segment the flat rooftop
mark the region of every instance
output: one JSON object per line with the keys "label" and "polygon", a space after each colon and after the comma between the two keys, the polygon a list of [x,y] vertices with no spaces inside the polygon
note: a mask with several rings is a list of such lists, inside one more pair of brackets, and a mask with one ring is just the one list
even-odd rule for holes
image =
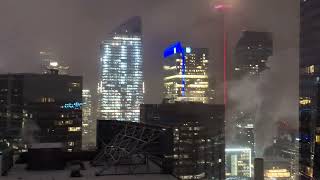
{"label": "flat rooftop", "polygon": [[176,178],[169,174],[148,174],[126,175],[115,175],[99,176],[95,176],[95,172],[96,172],[98,168],[94,167],[91,166],[88,162],[84,162],[86,170],[81,170],[81,174],[84,176],[78,178],[70,177],[71,169],[72,168],[68,167],[67,166],[65,170],[60,170],[38,171],[30,171],[25,169],[26,165],[27,164],[15,164],[11,170],[9,172],[7,176],[0,176],[0,180],[70,180],[107,180],[176,180]]}

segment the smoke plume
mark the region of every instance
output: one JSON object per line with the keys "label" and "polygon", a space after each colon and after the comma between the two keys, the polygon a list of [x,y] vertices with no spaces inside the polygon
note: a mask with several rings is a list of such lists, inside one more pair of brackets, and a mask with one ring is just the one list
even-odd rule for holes
{"label": "smoke plume", "polygon": [[262,72],[259,78],[254,79],[247,76],[238,81],[234,81],[230,83],[230,88],[229,95],[230,99],[233,104],[232,108],[228,112],[227,116],[229,119],[227,127],[227,133],[229,133],[229,138],[234,138],[235,134],[232,128],[234,124],[230,118],[233,113],[241,111],[246,112],[254,112],[255,114],[254,120],[255,128],[255,134],[256,152],[258,157],[262,156],[265,148],[272,144],[273,137],[277,135],[276,123],[280,120],[284,119],[289,122],[290,126],[297,129],[298,125],[298,88],[296,80],[297,78],[296,67],[298,60],[296,54],[297,50],[291,49],[276,54],[268,59],[267,63],[268,69]]}
{"label": "smoke plume", "polygon": [[36,135],[40,130],[39,126],[32,120],[27,120],[26,122],[25,120],[24,126],[22,130],[22,134],[23,142],[26,144],[38,143],[39,141],[36,137]]}

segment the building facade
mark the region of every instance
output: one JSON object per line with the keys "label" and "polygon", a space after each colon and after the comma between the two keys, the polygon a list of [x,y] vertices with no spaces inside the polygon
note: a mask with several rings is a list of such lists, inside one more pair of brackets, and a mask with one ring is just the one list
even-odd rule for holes
{"label": "building facade", "polygon": [[93,115],[93,110],[92,95],[90,90],[86,89],[82,90],[82,135],[82,148],[86,150],[90,149],[95,147],[95,132],[96,124]]}
{"label": "building facade", "polygon": [[49,142],[59,142],[65,144],[65,150],[72,151],[76,151],[81,149],[82,109],[81,111],[82,93],[82,77],[76,76],[64,76],[56,74],[2,74],[0,78],[0,141],[5,142],[16,150],[21,150],[26,148],[26,144]]}
{"label": "building facade", "polygon": [[266,64],[268,59],[273,53],[273,42],[272,33],[266,32],[244,31],[241,36],[237,43],[235,48],[234,55],[232,79],[235,80],[240,79],[246,76],[255,77],[259,77],[259,74],[268,68]]}
{"label": "building facade", "polygon": [[[184,101],[189,102],[196,102],[207,103],[213,99],[210,99],[212,91],[209,91],[208,68],[208,49],[204,48],[195,48],[187,47],[183,49],[184,53],[175,53],[171,56],[167,57],[164,61],[164,67],[163,65],[164,73],[164,88],[165,86],[164,98],[167,102],[171,103]],[[185,57],[185,64],[183,61],[182,55],[186,56]],[[185,66],[185,69],[182,67]]]}
{"label": "building facade", "polygon": [[180,179],[212,179],[225,180],[225,158],[224,123],[224,105],[213,105],[198,103],[177,103],[167,104],[147,104],[141,105],[141,122],[151,125],[166,127],[172,129],[173,133],[172,138],[173,149],[171,155],[167,155],[166,157],[173,159],[172,170],[173,174]]}
{"label": "building facade", "polygon": [[[259,81],[260,75],[262,72],[268,69],[267,64],[266,64],[269,57],[272,56],[273,50],[273,41],[272,34],[268,32],[243,31],[241,36],[236,45],[234,52],[232,75],[232,81],[238,81],[244,79],[248,79],[257,82]],[[254,127],[256,116],[256,111],[247,112],[235,110],[233,110],[234,106],[241,106],[241,101],[239,105],[233,104],[232,100],[229,100],[229,106],[231,113],[231,119],[233,123],[236,133],[233,144],[242,147],[250,147],[253,151],[253,157],[255,154],[255,138]]]}
{"label": "building facade", "polygon": [[299,130],[300,134],[300,172],[301,176],[300,179],[309,179],[312,177],[315,179],[320,179],[320,116],[319,112],[320,108],[320,63],[319,59],[320,53],[320,44],[318,26],[319,28],[320,13],[320,2],[316,0],[310,0],[306,1],[300,0],[300,19],[301,17],[300,26],[301,29],[300,34],[300,100],[299,98],[300,105],[300,126]]}
{"label": "building facade", "polygon": [[252,160],[252,150],[249,148],[226,148],[225,152],[226,170],[226,177],[229,178],[247,179],[251,179],[253,177]]}
{"label": "building facade", "polygon": [[140,17],[134,17],[115,29],[109,38],[101,43],[100,72],[100,81],[99,83],[100,87],[99,91],[100,91],[99,115],[101,119],[111,120],[134,121],[139,121],[139,105],[143,103],[143,62],[141,21]]}

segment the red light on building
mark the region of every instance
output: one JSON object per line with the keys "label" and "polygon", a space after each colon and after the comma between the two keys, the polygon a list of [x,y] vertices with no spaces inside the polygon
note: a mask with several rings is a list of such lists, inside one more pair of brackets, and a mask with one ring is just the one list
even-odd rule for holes
{"label": "red light on building", "polygon": [[231,7],[231,5],[223,4],[216,4],[218,5],[214,5],[214,9],[219,10],[217,11],[222,11],[228,9],[232,8]]}

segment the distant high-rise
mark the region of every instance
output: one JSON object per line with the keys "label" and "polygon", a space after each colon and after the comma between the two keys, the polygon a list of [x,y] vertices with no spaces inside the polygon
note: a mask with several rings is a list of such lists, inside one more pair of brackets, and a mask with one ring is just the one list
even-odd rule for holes
{"label": "distant high-rise", "polygon": [[[164,60],[164,67],[163,65],[164,73],[164,88],[165,86],[164,98],[167,102],[172,103],[179,101],[209,103],[209,92],[208,69],[208,49],[204,48],[195,48],[187,47],[184,48],[185,54],[185,70],[182,69],[183,63],[182,57],[183,53],[176,53],[169,57]],[[185,84],[181,83],[185,82]]]}
{"label": "distant high-rise", "polygon": [[[260,73],[269,68],[266,64],[269,57],[272,56],[273,50],[273,42],[272,33],[266,32],[244,31],[236,45],[234,52],[234,56],[232,76],[232,80],[240,80],[244,78],[248,78],[252,80],[258,80],[260,77]],[[254,127],[256,115],[256,111],[254,110],[250,112],[235,111],[233,108],[232,100],[230,100],[229,107],[232,113],[231,117],[236,133],[233,144],[242,147],[250,147],[253,151],[253,157],[255,154],[255,150]],[[241,107],[241,101],[240,104]]]}
{"label": "distant high-rise", "polygon": [[143,103],[143,72],[142,31],[141,17],[135,17],[128,20],[128,21],[121,25],[113,31],[110,37],[101,43],[100,74],[100,81],[99,79],[100,89],[99,112],[100,118],[108,120],[139,121],[139,105]]}
{"label": "distant high-rise", "polygon": [[41,69],[41,73],[46,74],[55,73],[55,72],[62,75],[67,75],[69,70],[69,68],[68,66],[64,66],[60,64],[59,64],[57,56],[51,51],[49,50],[45,51],[41,51],[40,53]]}
{"label": "distant high-rise", "polygon": [[94,146],[95,146],[95,129],[96,125],[95,121],[93,117],[92,106],[92,95],[90,90],[86,89],[84,90],[82,90],[82,103],[83,101],[82,108],[82,128],[83,126],[82,133],[82,145],[83,149],[88,149]]}
{"label": "distant high-rise", "polygon": [[0,142],[5,142],[18,151],[26,148],[23,144],[54,142],[59,142],[64,144],[65,150],[72,151],[77,151],[81,149],[82,111],[81,112],[82,96],[82,77],[51,74],[2,74],[0,77]]}
{"label": "distant high-rise", "polygon": [[315,179],[320,179],[320,102],[320,63],[319,59],[320,55],[320,39],[318,38],[320,35],[319,29],[317,25],[320,19],[320,1],[316,0],[301,0],[300,3],[300,24],[300,83],[300,101],[300,126],[299,130],[300,148],[300,180],[311,179],[312,176]]}
{"label": "distant high-rise", "polygon": [[233,66],[234,65],[232,78],[233,80],[242,78],[245,76],[257,76],[263,71],[268,68],[266,65],[268,58],[272,55],[273,51],[273,43],[272,34],[268,32],[264,32],[244,31],[241,36],[235,48]]}

